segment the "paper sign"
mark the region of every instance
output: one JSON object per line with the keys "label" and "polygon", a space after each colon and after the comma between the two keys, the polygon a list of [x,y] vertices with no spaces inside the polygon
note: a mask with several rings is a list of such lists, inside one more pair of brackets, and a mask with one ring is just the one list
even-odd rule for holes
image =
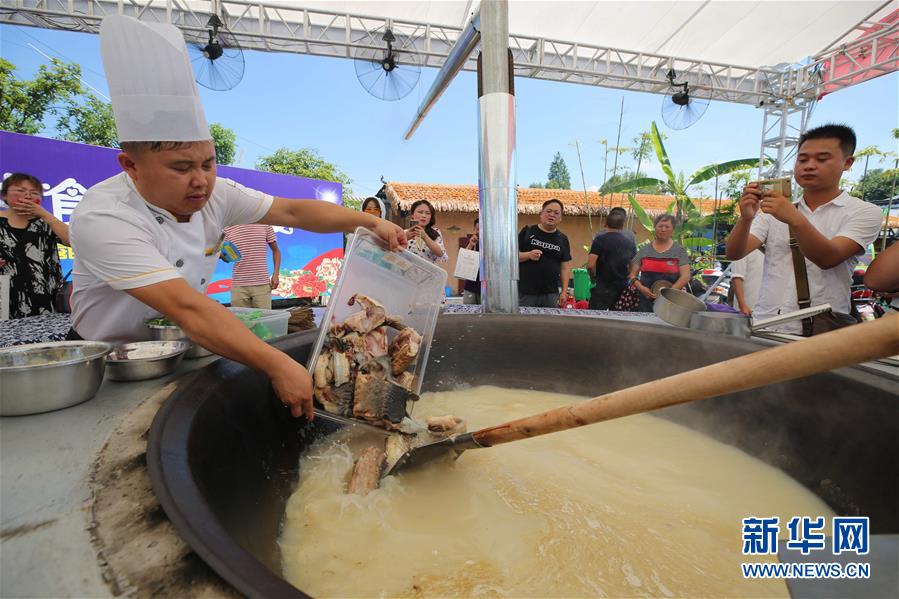
{"label": "paper sign", "polygon": [[462,248],[458,250],[458,256],[454,273],[455,277],[471,281],[476,281],[478,276],[479,268],[479,252]]}
{"label": "paper sign", "polygon": [[11,277],[8,275],[0,275],[0,321],[4,320],[8,320],[9,316],[10,292],[10,283]]}

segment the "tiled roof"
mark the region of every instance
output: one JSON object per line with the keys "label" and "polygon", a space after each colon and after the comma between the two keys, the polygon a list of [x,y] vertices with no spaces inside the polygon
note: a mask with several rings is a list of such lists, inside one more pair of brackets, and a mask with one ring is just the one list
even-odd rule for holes
{"label": "tiled roof", "polygon": [[[389,201],[403,210],[408,210],[413,202],[424,199],[432,203],[438,212],[478,212],[478,187],[474,185],[429,184],[388,182],[385,187],[386,195]],[[569,190],[524,188],[518,187],[519,214],[538,214],[544,201],[551,199],[559,199],[564,205],[566,214],[575,215],[586,215],[589,210],[590,215],[605,214],[611,207],[620,206],[628,209],[630,205],[626,194],[619,193],[600,196],[598,192],[589,192]],[[653,216],[667,212],[668,207],[674,200],[673,196],[663,195],[637,194],[636,199],[648,214]],[[712,214],[714,205],[712,199],[693,200],[704,214]],[[732,200],[721,200],[722,205]]]}

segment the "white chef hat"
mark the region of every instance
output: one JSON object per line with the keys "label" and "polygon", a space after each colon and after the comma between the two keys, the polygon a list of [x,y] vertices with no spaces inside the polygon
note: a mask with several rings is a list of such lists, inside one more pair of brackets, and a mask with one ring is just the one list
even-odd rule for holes
{"label": "white chef hat", "polygon": [[149,24],[122,15],[111,15],[103,19],[100,29],[100,48],[110,92],[119,141],[199,141],[211,139],[183,36],[173,25]]}

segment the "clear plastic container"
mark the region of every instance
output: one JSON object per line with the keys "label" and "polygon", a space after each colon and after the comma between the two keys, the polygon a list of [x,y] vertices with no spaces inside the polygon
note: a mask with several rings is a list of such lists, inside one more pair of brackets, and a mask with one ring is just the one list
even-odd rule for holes
{"label": "clear plastic container", "polygon": [[240,318],[251,330],[258,338],[268,341],[288,334],[288,323],[291,313],[287,310],[267,310],[254,308],[236,307],[229,307],[228,309],[237,315],[243,314],[262,313],[259,317],[250,319]]}
{"label": "clear plastic container", "polygon": [[[400,317],[405,324],[414,328],[422,337],[417,360],[406,370],[414,375],[413,393],[419,394],[436,323],[444,296],[447,274],[442,268],[423,258],[404,250],[397,252],[388,250],[379,238],[365,229],[358,228],[349,247],[342,267],[320,326],[320,332],[308,362],[308,370],[312,372],[332,323],[343,323],[346,318],[361,309],[360,305],[348,305],[348,300],[357,293],[370,297],[384,306],[388,315]],[[387,327],[388,341],[392,341],[398,331]]]}

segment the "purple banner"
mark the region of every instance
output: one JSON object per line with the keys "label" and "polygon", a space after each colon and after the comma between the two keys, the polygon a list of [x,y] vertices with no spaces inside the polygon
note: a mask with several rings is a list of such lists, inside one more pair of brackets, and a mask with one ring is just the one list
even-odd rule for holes
{"label": "purple banner", "polygon": [[[122,171],[116,158],[120,150],[0,131],[0,172],[4,179],[12,172],[26,172],[41,180],[44,188],[43,206],[66,223],[86,189]],[[333,285],[342,255],[342,234],[317,234],[286,227],[275,227],[277,241],[282,254],[280,275],[281,285],[273,293],[274,297],[316,297]],[[276,196],[291,198],[313,198],[342,204],[342,184],[227,166],[218,166],[218,175]],[[219,262],[207,291],[209,295],[220,301],[228,301],[232,265]],[[70,270],[74,255],[71,248],[60,246],[60,257],[64,275]]]}

